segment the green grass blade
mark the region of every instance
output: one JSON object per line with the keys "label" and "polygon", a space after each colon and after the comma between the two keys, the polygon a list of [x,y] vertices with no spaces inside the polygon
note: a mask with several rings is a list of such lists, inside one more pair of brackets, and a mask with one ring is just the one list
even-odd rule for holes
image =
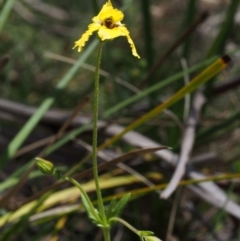
{"label": "green grass blade", "polygon": [[[195,17],[197,13],[197,0],[188,0],[188,7],[186,16],[184,24],[184,27],[189,26],[193,22]],[[191,41],[192,37],[191,34],[188,39],[185,41],[183,49],[183,57],[186,59],[188,59],[190,54]]]}
{"label": "green grass blade", "polygon": [[26,139],[28,136],[38,123],[47,110],[49,109],[54,102],[57,96],[60,92],[69,82],[77,72],[79,68],[96,47],[98,41],[96,39],[95,41],[91,43],[87,49],[83,52],[78,60],[62,78],[57,85],[55,91],[53,95],[45,99],[45,100],[40,106],[33,116],[29,119],[23,127],[10,143],[7,148],[3,154],[0,158],[0,169],[5,165],[8,159],[12,158],[18,149]]}
{"label": "green grass blade", "polygon": [[16,0],[7,0],[5,1],[4,1],[0,16],[0,33],[1,33],[4,27],[9,15],[14,4]]}
{"label": "green grass blade", "polygon": [[152,29],[152,25],[150,9],[151,1],[147,0],[141,0],[142,13],[143,17],[143,26],[144,32],[143,37],[144,35],[145,49],[145,53],[149,68],[152,66],[153,62],[153,42]]}
{"label": "green grass blade", "polygon": [[212,46],[208,53],[208,57],[210,57],[216,54],[223,54],[224,46],[228,37],[232,30],[232,28],[234,21],[234,17],[238,9],[238,7],[240,0],[232,0],[230,7],[229,7],[227,15],[224,23],[223,23],[219,33]]}

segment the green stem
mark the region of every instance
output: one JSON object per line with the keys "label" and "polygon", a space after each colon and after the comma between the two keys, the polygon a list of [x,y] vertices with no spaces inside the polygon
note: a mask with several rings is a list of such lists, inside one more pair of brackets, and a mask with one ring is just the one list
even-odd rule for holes
{"label": "green stem", "polygon": [[93,167],[93,171],[96,189],[98,205],[100,215],[102,219],[103,223],[107,225],[106,215],[105,214],[102,196],[99,183],[98,172],[97,153],[98,150],[97,145],[97,135],[98,127],[97,129],[98,117],[98,112],[99,92],[99,74],[101,55],[103,46],[103,42],[101,41],[100,40],[97,56],[97,60],[95,76],[94,98],[94,104],[93,129],[93,134],[92,151]]}
{"label": "green stem", "polygon": [[118,217],[113,217],[111,218],[110,218],[109,222],[113,220],[116,221],[120,222],[121,223],[133,232],[138,235],[139,235],[139,230],[136,229],[131,225],[124,220]]}
{"label": "green stem", "polygon": [[102,229],[104,237],[104,241],[110,241],[110,228],[109,227],[106,227],[102,228]]}
{"label": "green stem", "polygon": [[70,177],[65,176],[63,177],[64,179],[65,180],[70,182],[74,185],[80,190],[81,194],[82,195],[83,195],[89,206],[91,210],[91,212],[100,223],[102,221],[100,220],[99,219],[98,214],[96,212],[92,204],[92,203],[87,194],[80,184],[74,179]]}

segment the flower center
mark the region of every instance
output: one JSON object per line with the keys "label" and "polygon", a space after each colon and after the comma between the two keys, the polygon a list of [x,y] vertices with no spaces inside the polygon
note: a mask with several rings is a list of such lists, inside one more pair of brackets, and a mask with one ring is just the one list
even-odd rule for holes
{"label": "flower center", "polygon": [[112,17],[110,17],[104,20],[104,25],[109,29],[111,29],[115,27],[115,23],[113,21]]}

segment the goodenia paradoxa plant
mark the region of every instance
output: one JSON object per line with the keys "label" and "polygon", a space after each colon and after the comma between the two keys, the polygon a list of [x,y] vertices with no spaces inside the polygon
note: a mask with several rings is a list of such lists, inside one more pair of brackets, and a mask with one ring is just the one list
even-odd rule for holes
{"label": "goodenia paradoxa plant", "polygon": [[[120,10],[113,8],[111,1],[110,0],[104,4],[98,15],[92,18],[93,23],[88,26],[88,30],[83,34],[79,40],[75,42],[75,46],[72,48],[78,47],[78,51],[80,52],[94,31],[98,31],[98,36],[100,41],[98,50],[97,55],[97,60],[95,76],[94,99],[94,105],[93,110],[94,114],[93,121],[93,141],[92,148],[93,170],[97,196],[99,212],[102,218],[103,222],[107,225],[107,221],[105,213],[104,208],[101,191],[99,185],[98,175],[97,156],[97,129],[98,113],[99,91],[99,74],[101,55],[104,41],[113,39],[120,36],[125,36],[130,44],[132,50],[132,54],[137,57],[140,58],[136,51],[135,45],[134,44],[127,29],[121,22],[124,16],[124,15]],[[106,227],[104,230],[104,236],[106,240],[109,240],[109,231],[106,231]]]}
{"label": "goodenia paradoxa plant", "polygon": [[[83,188],[80,183],[73,178],[64,175],[61,170],[57,169],[51,161],[45,160],[41,158],[36,158],[36,163],[40,171],[44,174],[54,176],[55,178],[64,180],[70,182],[78,188],[81,194],[82,204],[87,214],[89,219],[96,225],[102,228],[103,232],[109,231],[112,226],[117,222],[120,222],[136,234],[138,235],[141,241],[162,241],[153,235],[153,232],[149,231],[144,231],[135,229],[134,227],[124,220],[119,217],[123,209],[126,205],[130,198],[130,193],[125,194],[118,202],[114,196],[110,203],[106,209],[106,221],[104,221],[101,215],[98,210],[94,207],[88,195]],[[108,237],[106,234],[106,238]]]}
{"label": "goodenia paradoxa plant", "polygon": [[[105,241],[110,241],[110,227],[117,221],[119,221],[127,226],[131,226],[126,222],[118,217],[130,198],[130,194],[123,196],[118,202],[114,198],[110,203],[106,212],[105,210],[99,182],[98,172],[97,153],[97,131],[98,113],[99,91],[99,74],[101,55],[104,41],[113,39],[120,36],[125,36],[131,48],[133,56],[140,58],[140,57],[137,53],[135,46],[131,38],[128,29],[120,22],[123,20],[124,14],[119,10],[113,7],[111,1],[109,0],[104,4],[98,15],[92,18],[93,23],[88,26],[88,29],[75,44],[73,48],[78,47],[78,51],[80,52],[94,31],[98,31],[99,43],[96,66],[94,87],[93,126],[92,158],[93,170],[95,184],[97,196],[98,209],[94,208],[93,204],[85,191],[80,184],[73,178],[63,175],[61,171],[54,167],[52,163],[46,160],[40,158],[36,158],[39,169],[45,174],[52,175],[59,179],[63,179],[70,182],[77,187],[81,193],[82,203],[87,213],[90,220],[102,229]],[[142,231],[135,230],[135,233],[139,236],[141,240],[151,240],[147,238],[148,235],[143,235]]]}

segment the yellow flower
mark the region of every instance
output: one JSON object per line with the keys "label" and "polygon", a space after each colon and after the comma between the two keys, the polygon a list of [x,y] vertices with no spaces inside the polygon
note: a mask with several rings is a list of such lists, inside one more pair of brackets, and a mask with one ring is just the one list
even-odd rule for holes
{"label": "yellow flower", "polygon": [[114,9],[112,5],[110,0],[108,0],[108,2],[104,4],[101,10],[97,16],[93,17],[92,21],[94,21],[88,27],[88,29],[75,44],[74,48],[78,46],[78,51],[80,52],[85,45],[85,43],[89,40],[90,34],[91,36],[94,31],[98,31],[98,35],[100,39],[100,40],[104,41],[106,40],[113,39],[120,36],[124,36],[127,38],[128,42],[129,43],[132,50],[132,53],[135,57],[140,58],[140,57],[137,53],[135,46],[131,38],[128,29],[120,22],[124,19],[124,14],[120,11],[118,9]]}

